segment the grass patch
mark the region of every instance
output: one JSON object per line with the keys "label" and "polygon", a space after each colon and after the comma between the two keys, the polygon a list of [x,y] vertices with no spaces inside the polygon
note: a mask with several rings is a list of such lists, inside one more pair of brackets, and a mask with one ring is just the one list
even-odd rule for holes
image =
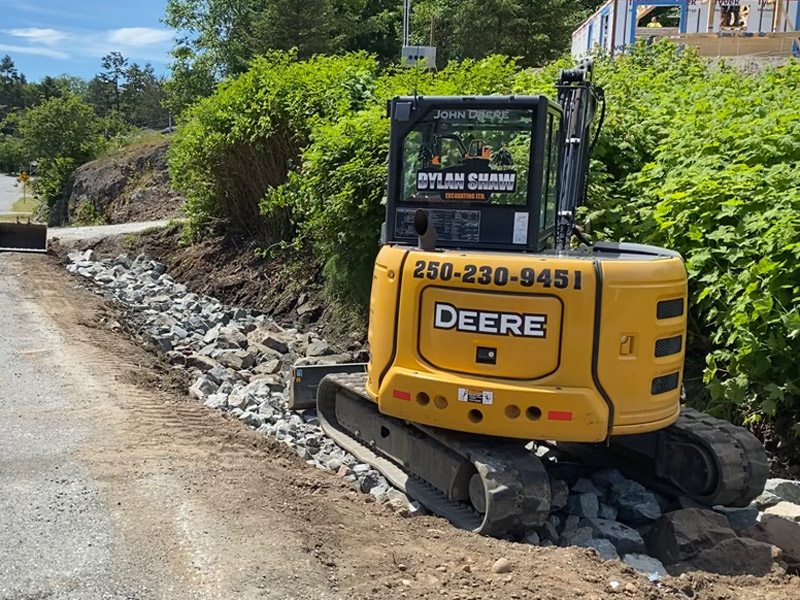
{"label": "grass patch", "polygon": [[16,201],[12,206],[12,211],[19,213],[27,213],[31,214],[36,211],[38,207],[39,201],[31,195],[27,195],[27,196]]}

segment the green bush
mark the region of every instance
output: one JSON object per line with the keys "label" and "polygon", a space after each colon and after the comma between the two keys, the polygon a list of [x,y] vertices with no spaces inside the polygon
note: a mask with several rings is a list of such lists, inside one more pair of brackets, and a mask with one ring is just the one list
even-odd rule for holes
{"label": "green bush", "polygon": [[15,175],[19,173],[20,169],[27,168],[30,158],[29,154],[22,140],[14,136],[0,134],[0,172]]}
{"label": "green bush", "polygon": [[50,99],[22,114],[19,120],[19,130],[27,152],[38,161],[37,177],[34,181],[34,187],[49,209],[63,197],[65,186],[74,169],[94,157],[106,145],[102,135],[103,121],[94,113],[93,108],[74,95],[68,93],[60,97]]}
{"label": "green bush", "polygon": [[596,236],[644,242],[676,249],[686,258],[690,279],[689,357],[705,361],[706,397],[691,399],[707,410],[737,421],[758,421],[766,417],[780,417],[783,423],[795,423],[795,431],[800,434],[800,363],[796,357],[800,341],[800,128],[800,66],[795,62],[750,77],[724,65],[712,68],[692,51],[681,52],[669,43],[661,43],[613,61],[603,60],[598,66],[598,79],[605,87],[609,105],[608,122],[593,158],[593,178],[587,212]]}
{"label": "green bush", "polygon": [[340,117],[349,112],[360,109],[371,95],[377,67],[375,60],[361,53],[337,57],[320,56],[299,63],[292,54],[276,52],[255,60],[247,73],[220,86],[215,94],[201,101],[189,110],[170,150],[170,169],[177,188],[182,190],[187,197],[188,235],[197,237],[208,224],[222,224],[268,243],[291,238],[295,230],[290,206],[264,201],[265,195],[285,182],[289,172],[294,169],[314,124]]}

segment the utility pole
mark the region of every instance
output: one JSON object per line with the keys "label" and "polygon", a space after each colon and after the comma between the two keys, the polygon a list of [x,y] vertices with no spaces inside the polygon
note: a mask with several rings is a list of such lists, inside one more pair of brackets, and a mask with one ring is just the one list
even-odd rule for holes
{"label": "utility pole", "polygon": [[403,27],[403,35],[402,42],[404,47],[409,45],[410,27],[410,22],[411,0],[404,0]]}

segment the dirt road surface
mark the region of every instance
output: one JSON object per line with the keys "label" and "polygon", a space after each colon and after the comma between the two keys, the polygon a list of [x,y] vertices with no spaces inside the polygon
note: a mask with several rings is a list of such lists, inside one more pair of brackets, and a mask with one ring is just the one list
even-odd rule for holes
{"label": "dirt road surface", "polygon": [[[588,598],[775,600],[800,597],[800,578],[727,578],[698,574],[653,584],[620,563],[602,563],[590,550],[534,547],[478,537],[434,518],[405,518],[359,494],[334,475],[311,468],[294,455],[247,428],[184,397],[184,383],[127,335],[114,308],[86,289],[50,256],[0,254],[0,573],[0,600],[47,599],[355,599],[447,598],[452,599],[537,599]],[[511,561],[511,573],[492,574],[491,565],[502,555]],[[609,581],[620,582],[616,593],[609,593]]]}
{"label": "dirt road surface", "polygon": [[92,242],[110,237],[139,232],[153,228],[163,227],[170,223],[170,220],[155,220],[157,221],[137,222],[109,225],[69,227],[57,227],[48,229],[48,239],[52,241],[57,238],[59,241],[68,243],[79,241],[89,244]]}

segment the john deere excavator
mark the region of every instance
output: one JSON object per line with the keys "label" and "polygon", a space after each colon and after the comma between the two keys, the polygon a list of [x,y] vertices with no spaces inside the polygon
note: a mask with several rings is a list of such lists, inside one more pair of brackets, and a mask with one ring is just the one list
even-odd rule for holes
{"label": "john deere excavator", "polygon": [[591,243],[575,225],[576,211],[586,196],[594,116],[606,108],[602,90],[592,83],[592,63],[588,61],[560,73],[556,103],[543,96],[440,97],[396,97],[388,104],[391,132],[386,220],[382,231],[383,243],[375,264],[371,294],[368,365],[297,366],[292,400],[299,409],[314,397],[322,427],[338,444],[383,473],[391,483],[458,526],[493,536],[516,536],[544,522],[550,510],[550,481],[541,460],[525,446],[530,441],[546,441],[564,452],[614,466],[652,488],[709,505],[745,506],[763,490],[769,468],[763,447],[747,430],[680,406],[686,332],[687,274],[681,255],[671,250],[630,243]]}

